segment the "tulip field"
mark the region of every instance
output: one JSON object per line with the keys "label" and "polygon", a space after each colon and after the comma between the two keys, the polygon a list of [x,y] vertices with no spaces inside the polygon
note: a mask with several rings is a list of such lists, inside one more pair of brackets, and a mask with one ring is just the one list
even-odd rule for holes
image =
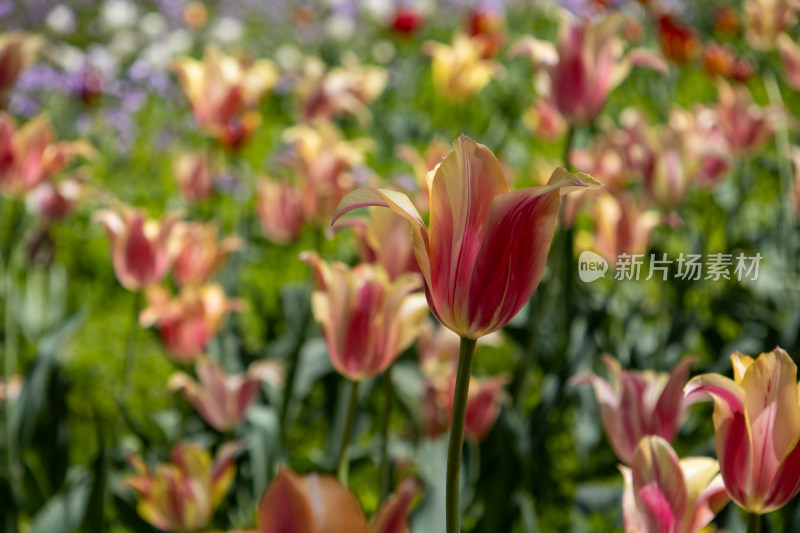
{"label": "tulip field", "polygon": [[792,533],[800,531],[800,118],[800,0],[0,0],[0,533]]}

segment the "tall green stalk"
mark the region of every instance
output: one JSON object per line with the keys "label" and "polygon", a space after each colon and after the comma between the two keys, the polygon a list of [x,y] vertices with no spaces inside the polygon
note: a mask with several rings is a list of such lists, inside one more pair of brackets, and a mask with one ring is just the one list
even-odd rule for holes
{"label": "tall green stalk", "polygon": [[343,486],[347,486],[349,473],[349,446],[356,413],[358,405],[358,395],[359,381],[352,380],[346,420],[342,436],[338,466],[338,477]]}
{"label": "tall green stalk", "polygon": [[760,529],[761,515],[754,513],[748,513],[747,518],[747,528],[746,533],[759,533]]}
{"label": "tall green stalk", "polygon": [[472,364],[474,357],[477,340],[462,337],[461,342],[456,384],[453,405],[448,452],[446,480],[446,533],[460,533],[460,475],[467,403]]}
{"label": "tall green stalk", "polygon": [[388,450],[389,440],[389,433],[394,396],[394,392],[391,379],[391,367],[389,367],[383,377],[385,401],[381,426],[381,447],[380,470],[380,489],[381,501],[384,501],[389,495],[391,491],[391,463]]}
{"label": "tall green stalk", "polygon": [[142,293],[138,291],[133,294],[133,307],[127,334],[125,347],[122,380],[121,400],[124,405],[131,388],[133,380],[135,357],[135,336],[139,326],[139,314],[142,298]]}

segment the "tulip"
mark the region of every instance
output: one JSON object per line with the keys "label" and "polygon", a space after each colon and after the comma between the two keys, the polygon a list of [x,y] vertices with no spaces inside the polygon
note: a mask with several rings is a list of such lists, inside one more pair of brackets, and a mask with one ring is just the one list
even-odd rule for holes
{"label": "tulip", "polygon": [[[421,408],[422,432],[426,437],[435,438],[447,432],[450,427],[453,408],[460,340],[458,336],[446,328],[438,328],[434,334],[433,326],[429,323],[423,328],[418,345],[420,360],[420,369],[423,376],[423,395]],[[483,440],[495,424],[505,399],[503,387],[509,383],[508,375],[501,375],[487,378],[471,378],[466,410],[465,437],[476,442]],[[482,337],[481,342],[488,341],[492,336]]]}
{"label": "tulip", "polygon": [[[388,207],[411,222],[415,255],[424,279],[428,303],[439,322],[463,337],[475,339],[502,328],[529,299],[541,279],[562,195],[570,191],[599,185],[588,175],[573,175],[561,169],[555,171],[547,186],[510,192],[500,164],[489,149],[462,135],[455,143],[455,148],[437,168],[429,183],[431,212],[430,229],[426,228],[419,214],[406,195],[386,189],[361,189],[347,195],[336,210],[334,221],[353,209],[370,205]],[[531,248],[515,246],[520,242],[531,242]]]}
{"label": "tulip", "polygon": [[243,310],[242,301],[228,299],[221,286],[212,284],[199,287],[184,287],[178,297],[172,298],[167,290],[159,286],[149,286],[147,292],[148,307],[140,313],[140,324],[144,327],[157,326],[168,354],[177,362],[186,363],[199,357],[203,353],[208,342],[219,332],[228,313]]}
{"label": "tulip", "polygon": [[685,387],[686,398],[714,401],[715,444],[723,479],[728,492],[735,503],[752,515],[761,515],[783,507],[800,491],[800,406],[798,400],[797,367],[785,350],[776,347],[772,352],[764,353],[755,359],[737,352],[731,356],[734,380],[714,373],[694,377]]}
{"label": "tulip", "polygon": [[340,200],[354,187],[353,169],[365,163],[366,153],[372,148],[372,143],[366,139],[343,140],[341,131],[333,124],[328,122],[319,122],[313,126],[301,125],[290,128],[284,132],[283,137],[290,146],[291,151],[282,159],[291,170],[300,189],[304,220],[327,224]]}
{"label": "tulip", "polygon": [[649,248],[653,230],[665,219],[656,211],[643,209],[629,194],[620,195],[618,199],[609,194],[600,194],[595,200],[592,213],[595,223],[593,242],[593,248],[611,264],[616,264],[618,256],[622,254],[642,254]]}
{"label": "tulip", "polygon": [[[408,231],[407,222],[403,217],[384,209],[376,208],[370,208],[368,218],[355,218],[347,219],[348,225],[354,230],[355,244],[362,262],[381,265],[391,280],[395,280],[405,273],[420,273],[414,253],[412,237]],[[340,223],[339,229],[344,228],[346,224]]]}
{"label": "tulip", "polygon": [[421,152],[410,146],[404,144],[396,149],[397,155],[412,167],[417,187],[413,199],[416,208],[426,215],[430,206],[428,183],[428,174],[435,169],[450,152],[450,145],[440,137],[436,135]]}
{"label": "tulip", "polygon": [[785,80],[789,86],[796,90],[800,90],[800,46],[790,37],[784,33],[779,36],[777,40],[777,44],[782,58],[785,76]]}
{"label": "tulip", "polygon": [[730,500],[718,472],[719,466],[716,460],[703,457],[692,457],[680,459],[667,441],[657,436],[649,436],[642,439],[636,449],[630,468],[619,466],[625,481],[623,497],[623,514],[626,533],[699,533]]}
{"label": "tulip", "polygon": [[372,119],[367,105],[382,93],[388,80],[388,72],[381,67],[360,65],[354,55],[348,54],[343,58],[342,65],[329,70],[321,60],[315,57],[306,58],[301,77],[295,89],[300,107],[303,120],[311,123],[321,120],[329,120],[348,115],[356,117],[363,123],[367,123]]}
{"label": "tulip", "polygon": [[195,368],[199,381],[194,380],[184,372],[177,372],[169,378],[168,389],[182,392],[184,396],[210,425],[221,432],[230,432],[240,425],[244,419],[250,406],[258,394],[260,383],[264,381],[280,386],[283,381],[282,366],[275,361],[262,361],[252,364],[246,374],[228,375],[218,363],[206,358],[202,358],[197,361]]}
{"label": "tulip", "polygon": [[152,472],[141,457],[131,455],[128,459],[136,474],[124,480],[139,496],[138,513],[148,523],[165,532],[193,532],[205,526],[211,519],[214,512],[225,496],[234,479],[236,470],[233,457],[239,446],[231,443],[222,446],[213,461],[208,451],[192,443],[178,443],[172,448],[171,463],[159,464]]}
{"label": "tulip", "polygon": [[726,45],[722,45],[712,42],[705,46],[703,52],[703,67],[707,75],[712,78],[729,76],[732,70],[735,58],[733,51]]}
{"label": "tulip", "polygon": [[659,39],[664,56],[677,65],[681,65],[685,64],[693,58],[700,47],[698,37],[696,32],[692,27],[688,26],[669,15],[661,15],[658,20]]}
{"label": "tulip", "polygon": [[354,382],[381,374],[403,350],[410,346],[420,333],[421,321],[428,314],[423,294],[415,292],[422,286],[418,274],[405,274],[391,282],[381,266],[362,264],[352,268],[340,263],[327,264],[314,253],[303,253],[300,258],[314,268],[315,278],[315,288],[312,298],[312,309],[325,337],[332,363],[338,372]]}
{"label": "tulip", "polygon": [[470,38],[460,33],[455,35],[451,45],[430,41],[425,43],[422,50],[424,54],[432,58],[432,69],[433,83],[438,95],[447,100],[458,103],[467,101],[484,88],[492,78],[498,76],[503,70],[501,66],[493,60],[482,58],[485,46],[482,41]]}
{"label": "tulip", "polygon": [[276,67],[269,61],[264,59],[248,64],[244,61],[225,55],[216,46],[207,46],[202,62],[185,56],[174,63],[173,68],[193,109],[195,117],[200,126],[227,146],[237,146],[249,139],[260,121],[260,116],[254,111],[267,91],[272,88],[277,79]]}
{"label": "tulip", "polygon": [[619,460],[626,464],[631,464],[638,444],[643,437],[651,435],[659,436],[671,443],[677,434],[686,413],[686,405],[682,393],[683,388],[687,381],[693,358],[684,358],[670,373],[647,371],[636,371],[624,370],[617,360],[606,354],[603,361],[609,372],[610,382],[594,375],[581,375],[572,379],[571,385],[592,385],[605,434]]}
{"label": "tulip", "polygon": [[571,126],[591,122],[601,111],[609,94],[626,78],[634,66],[644,66],[665,74],[668,68],[662,57],[651,51],[635,49],[625,53],[623,44],[618,35],[624,22],[623,17],[607,16],[597,22],[575,20],[565,13],[559,39],[556,48],[550,43],[529,37],[524,39],[511,50],[512,56],[529,55],[538,71],[537,87],[541,88],[542,96],[547,105],[558,112]]}
{"label": "tulip", "polygon": [[745,28],[745,37],[748,43],[754,48],[761,51],[771,51],[775,46],[779,35],[788,30],[794,25],[797,19],[797,12],[800,6],[797,0],[745,0],[743,4]]}
{"label": "tulip", "polygon": [[467,32],[471,38],[475,40],[481,45],[483,49],[481,57],[488,58],[497,56],[501,48],[506,44],[507,36],[504,30],[505,26],[505,16],[500,12],[487,6],[474,8],[469,14],[467,21]]}
{"label": "tulip", "polygon": [[55,134],[51,126],[47,114],[43,114],[21,126],[17,125],[13,118],[0,111],[0,193],[13,198],[20,198],[41,183],[50,179],[68,165],[75,156],[90,158],[94,156],[94,152],[90,145],[84,141],[64,142],[54,142]]}
{"label": "tulip", "polygon": [[414,499],[419,491],[417,483],[409,479],[401,483],[396,494],[391,496],[381,507],[369,526],[356,499],[346,488],[331,477],[314,473],[301,477],[286,469],[282,469],[266,490],[259,501],[258,533],[409,533],[408,515]]}
{"label": "tulip", "polygon": [[[431,174],[428,182],[431,208],[429,231],[408,196],[388,189],[362,189],[351,193],[342,200],[334,215],[334,222],[344,214],[359,207],[374,206],[388,207],[408,220],[412,231],[415,255],[423,277],[428,304],[438,321],[462,337],[451,426],[446,485],[446,533],[458,533],[460,526],[460,467],[471,366],[477,339],[503,327],[531,297],[541,279],[554,230],[561,194],[599,184],[588,175],[573,175],[562,169],[555,170],[547,186],[510,192],[501,165],[489,149],[462,135],[455,143],[455,148]],[[531,246],[519,246],[520,241]]]}
{"label": "tulip", "polygon": [[256,207],[257,215],[264,233],[268,240],[277,244],[288,244],[296,240],[303,228],[305,220],[302,202],[302,192],[289,184],[268,179],[259,180]]}
{"label": "tulip", "polygon": [[179,214],[168,214],[160,221],[148,219],[143,211],[125,206],[117,210],[102,210],[95,214],[94,219],[104,224],[112,249],[112,257],[115,273],[120,283],[128,290],[137,291],[152,283],[158,283],[164,279],[171,265],[173,258],[169,251],[168,246],[171,233],[179,218]]}
{"label": "tulip", "polygon": [[652,165],[644,175],[644,185],[650,197],[662,208],[667,210],[672,209],[680,205],[686,197],[691,181],[691,177],[687,168],[688,158],[687,150],[680,135],[666,127],[659,135],[660,140]]}
{"label": "tulip", "polygon": [[424,22],[424,17],[422,13],[413,7],[400,5],[402,6],[397,7],[391,19],[391,28],[398,33],[402,35],[410,35],[414,33],[421,27]]}
{"label": "tulip", "polygon": [[762,108],[754,103],[747,88],[743,86],[734,87],[724,82],[720,82],[718,89],[718,99],[717,111],[720,128],[733,152],[739,156],[749,156],[759,152],[774,135],[779,112],[773,108]]}
{"label": "tulip", "polygon": [[243,245],[242,240],[234,235],[218,241],[218,229],[215,223],[197,223],[179,222],[172,233],[172,238],[175,249],[175,260],[173,273],[176,283],[183,286],[188,285],[200,285],[208,281],[211,276],[218,270],[232,252],[241,249]]}
{"label": "tulip", "polygon": [[42,37],[19,31],[13,31],[0,35],[0,109],[4,109],[7,104],[9,93],[14,86],[20,74],[31,65],[44,45]]}
{"label": "tulip", "polygon": [[49,224],[63,220],[73,212],[79,201],[84,195],[84,187],[81,181],[75,178],[68,178],[57,183],[49,182],[43,182],[30,192],[26,198],[26,203],[30,211],[45,222]]}
{"label": "tulip", "polygon": [[210,155],[204,152],[197,153],[183,153],[178,155],[173,162],[173,173],[181,197],[188,202],[199,202],[208,198],[214,193],[214,171]]}
{"label": "tulip", "polygon": [[713,188],[727,176],[731,163],[731,157],[729,144],[720,126],[717,113],[714,109],[700,107],[691,112],[686,111],[676,108],[670,113],[669,126],[670,130],[681,137],[684,154],[684,164],[687,168],[686,175],[690,175],[697,184]]}

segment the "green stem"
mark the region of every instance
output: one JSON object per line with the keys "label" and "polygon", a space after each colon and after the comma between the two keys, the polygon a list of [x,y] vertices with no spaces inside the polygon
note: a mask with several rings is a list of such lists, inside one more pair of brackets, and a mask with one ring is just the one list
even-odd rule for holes
{"label": "green stem", "polygon": [[132,311],[126,339],[123,368],[121,398],[124,405],[130,391],[133,381],[135,357],[135,336],[139,326],[139,313],[141,305],[142,293],[138,291],[134,293]]}
{"label": "green stem", "polygon": [[381,452],[380,475],[380,490],[381,497],[380,501],[385,501],[391,491],[391,463],[388,450],[391,414],[393,407],[394,393],[391,378],[391,367],[388,368],[383,377],[384,385],[385,402],[383,416],[381,424]]}
{"label": "green stem", "polygon": [[[4,322],[4,333],[5,337],[3,375],[7,391],[11,383],[11,379],[17,372],[19,353],[17,330],[17,324],[15,318],[17,310],[14,305],[12,291],[14,279],[14,266],[13,257],[16,243],[19,239],[24,212],[22,202],[13,200],[9,206],[11,212],[9,232],[2,249],[3,273],[3,295],[5,299]],[[17,441],[14,434],[13,413],[13,402],[9,398],[5,402],[6,446],[8,459],[10,479],[12,488],[20,486],[23,469],[17,447]]]}
{"label": "green stem", "polygon": [[476,340],[462,337],[460,347],[460,351],[455,391],[454,395],[448,452],[446,480],[446,533],[460,533],[460,475],[467,403],[472,362],[475,354]]}
{"label": "green stem", "polygon": [[747,518],[747,528],[746,533],[759,533],[761,519],[761,515],[754,513],[748,513]]}
{"label": "green stem", "polygon": [[311,312],[310,294],[306,300],[299,329],[294,340],[294,344],[288,358],[288,367],[279,417],[281,440],[285,449],[287,426],[287,422],[289,409],[293,396],[299,364],[300,354],[303,344],[304,338],[304,333],[310,320]]}
{"label": "green stem", "polygon": [[343,432],[338,465],[338,478],[342,485],[347,486],[348,482],[349,466],[349,445],[358,405],[358,395],[359,381],[352,380],[346,420]]}

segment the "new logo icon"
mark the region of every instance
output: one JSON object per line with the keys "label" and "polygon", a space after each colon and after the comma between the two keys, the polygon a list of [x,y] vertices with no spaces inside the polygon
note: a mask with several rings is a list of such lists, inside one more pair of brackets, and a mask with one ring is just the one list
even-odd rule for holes
{"label": "new logo icon", "polygon": [[600,278],[604,277],[608,269],[608,263],[603,257],[596,253],[591,251],[583,251],[579,257],[578,266],[578,272],[580,279],[584,282],[592,282]]}

